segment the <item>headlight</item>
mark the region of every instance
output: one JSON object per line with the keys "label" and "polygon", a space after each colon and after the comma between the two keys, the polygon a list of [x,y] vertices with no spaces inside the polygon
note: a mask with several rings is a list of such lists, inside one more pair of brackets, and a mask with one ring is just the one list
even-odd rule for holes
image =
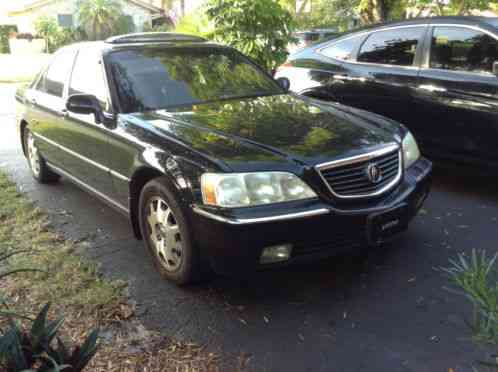
{"label": "headlight", "polygon": [[313,190],[296,176],[290,173],[278,172],[263,172],[259,173],[220,174],[210,173],[203,174],[201,178],[201,184],[203,200],[205,204],[223,207],[237,207],[252,206],[283,202],[304,199],[313,198],[317,196]]}
{"label": "headlight", "polygon": [[416,141],[412,134],[409,131],[405,136],[402,143],[404,160],[404,165],[405,169],[409,168],[413,164],[420,158],[420,152]]}

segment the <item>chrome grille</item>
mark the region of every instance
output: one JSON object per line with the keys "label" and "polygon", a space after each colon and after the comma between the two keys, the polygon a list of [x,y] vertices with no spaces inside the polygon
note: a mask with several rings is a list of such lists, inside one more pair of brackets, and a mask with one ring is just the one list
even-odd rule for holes
{"label": "chrome grille", "polygon": [[[334,196],[341,198],[356,198],[371,197],[380,195],[395,186],[401,178],[402,174],[402,163],[401,159],[402,155],[398,145],[394,144],[382,149],[366,154],[347,159],[343,159],[317,166],[319,173]],[[367,169],[370,166],[375,166],[381,175],[380,179],[374,181],[369,177]]]}

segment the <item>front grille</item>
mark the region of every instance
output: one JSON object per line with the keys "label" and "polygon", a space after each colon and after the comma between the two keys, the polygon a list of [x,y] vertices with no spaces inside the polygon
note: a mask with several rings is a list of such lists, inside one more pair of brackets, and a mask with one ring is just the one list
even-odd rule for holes
{"label": "front grille", "polygon": [[[397,145],[393,145],[375,152],[348,159],[338,161],[318,166],[318,170],[329,188],[334,195],[341,198],[356,198],[377,196],[391,189],[400,179],[402,171],[401,157],[401,153]],[[369,178],[367,168],[371,165],[375,165],[380,172],[381,178],[375,182]]]}

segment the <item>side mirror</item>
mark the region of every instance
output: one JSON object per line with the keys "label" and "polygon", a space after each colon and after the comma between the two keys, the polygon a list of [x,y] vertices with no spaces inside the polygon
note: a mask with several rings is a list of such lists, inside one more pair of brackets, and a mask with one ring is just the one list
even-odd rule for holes
{"label": "side mirror", "polygon": [[68,111],[73,113],[80,114],[94,114],[95,118],[95,122],[98,124],[103,123],[104,119],[103,111],[98,100],[95,96],[86,94],[74,94],[69,97],[66,103],[66,107]]}
{"label": "side mirror", "polygon": [[288,78],[284,77],[281,77],[275,80],[278,82],[278,83],[286,92],[289,91],[290,87],[290,82]]}
{"label": "side mirror", "polygon": [[495,61],[493,64],[493,74],[497,75],[498,77],[498,61]]}

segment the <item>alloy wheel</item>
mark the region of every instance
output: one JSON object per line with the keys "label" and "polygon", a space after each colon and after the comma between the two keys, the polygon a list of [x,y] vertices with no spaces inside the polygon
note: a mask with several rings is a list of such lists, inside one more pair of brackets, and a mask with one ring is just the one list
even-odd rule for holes
{"label": "alloy wheel", "polygon": [[35,176],[39,176],[40,172],[40,160],[37,147],[36,147],[34,138],[30,131],[29,133],[28,131],[27,145],[28,157],[31,168]]}
{"label": "alloy wheel", "polygon": [[179,269],[182,263],[183,257],[183,252],[182,239],[179,226],[173,212],[166,202],[161,197],[152,197],[147,206],[147,222],[149,230],[149,238],[157,258],[161,264],[166,270],[171,272]]}

